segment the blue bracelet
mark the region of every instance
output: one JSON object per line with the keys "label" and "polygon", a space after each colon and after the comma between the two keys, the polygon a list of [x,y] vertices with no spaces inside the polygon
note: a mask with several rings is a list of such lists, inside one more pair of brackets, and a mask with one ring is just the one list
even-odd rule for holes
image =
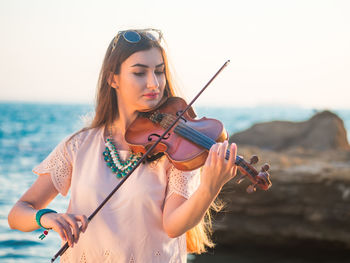
{"label": "blue bracelet", "polygon": [[45,227],[41,225],[40,221],[42,216],[47,213],[57,213],[57,212],[51,209],[40,209],[42,210],[38,210],[36,214],[36,221],[39,226],[46,229],[50,229],[49,228],[45,228]]}

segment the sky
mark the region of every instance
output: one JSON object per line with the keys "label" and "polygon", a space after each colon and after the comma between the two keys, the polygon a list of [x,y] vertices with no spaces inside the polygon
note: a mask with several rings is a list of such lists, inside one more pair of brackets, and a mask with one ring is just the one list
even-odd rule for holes
{"label": "sky", "polygon": [[109,43],[118,31],[133,28],[157,28],[162,30],[167,47],[169,57],[175,71],[175,76],[187,100],[191,99],[207,82],[226,61],[231,62],[195,103],[199,106],[297,106],[321,109],[331,109],[350,108],[350,1],[330,0],[279,0],[201,1],[176,0],[129,1],[49,0],[0,0],[0,101],[65,102],[94,103],[97,80],[103,57]]}

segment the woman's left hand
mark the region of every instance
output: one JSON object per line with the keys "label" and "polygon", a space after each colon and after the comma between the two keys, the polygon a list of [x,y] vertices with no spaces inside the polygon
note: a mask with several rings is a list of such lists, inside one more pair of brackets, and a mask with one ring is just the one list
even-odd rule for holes
{"label": "woman's left hand", "polygon": [[220,191],[223,185],[235,177],[237,169],[235,163],[237,151],[237,147],[235,143],[232,143],[229,148],[230,155],[228,160],[225,159],[226,154],[228,147],[228,141],[224,141],[223,143],[217,143],[212,146],[210,150],[206,161],[203,167],[201,179],[201,183],[200,187],[205,187],[213,195],[217,195]]}

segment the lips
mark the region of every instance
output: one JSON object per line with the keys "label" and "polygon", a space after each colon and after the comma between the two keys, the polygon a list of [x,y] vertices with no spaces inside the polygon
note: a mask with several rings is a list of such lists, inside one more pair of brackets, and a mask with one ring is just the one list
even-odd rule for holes
{"label": "lips", "polygon": [[157,97],[159,93],[151,92],[153,93],[150,93],[144,94],[145,97],[150,98],[156,98]]}

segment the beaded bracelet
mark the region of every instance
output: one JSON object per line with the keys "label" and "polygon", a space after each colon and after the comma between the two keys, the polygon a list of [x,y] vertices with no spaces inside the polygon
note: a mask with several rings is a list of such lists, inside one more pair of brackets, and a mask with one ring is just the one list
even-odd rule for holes
{"label": "beaded bracelet", "polygon": [[38,210],[36,214],[36,221],[39,226],[46,229],[39,237],[40,240],[41,238],[41,240],[45,238],[48,233],[48,230],[50,230],[50,228],[46,228],[43,226],[42,225],[40,221],[42,216],[47,213],[57,213],[57,212],[51,209],[40,209],[42,210]]}

